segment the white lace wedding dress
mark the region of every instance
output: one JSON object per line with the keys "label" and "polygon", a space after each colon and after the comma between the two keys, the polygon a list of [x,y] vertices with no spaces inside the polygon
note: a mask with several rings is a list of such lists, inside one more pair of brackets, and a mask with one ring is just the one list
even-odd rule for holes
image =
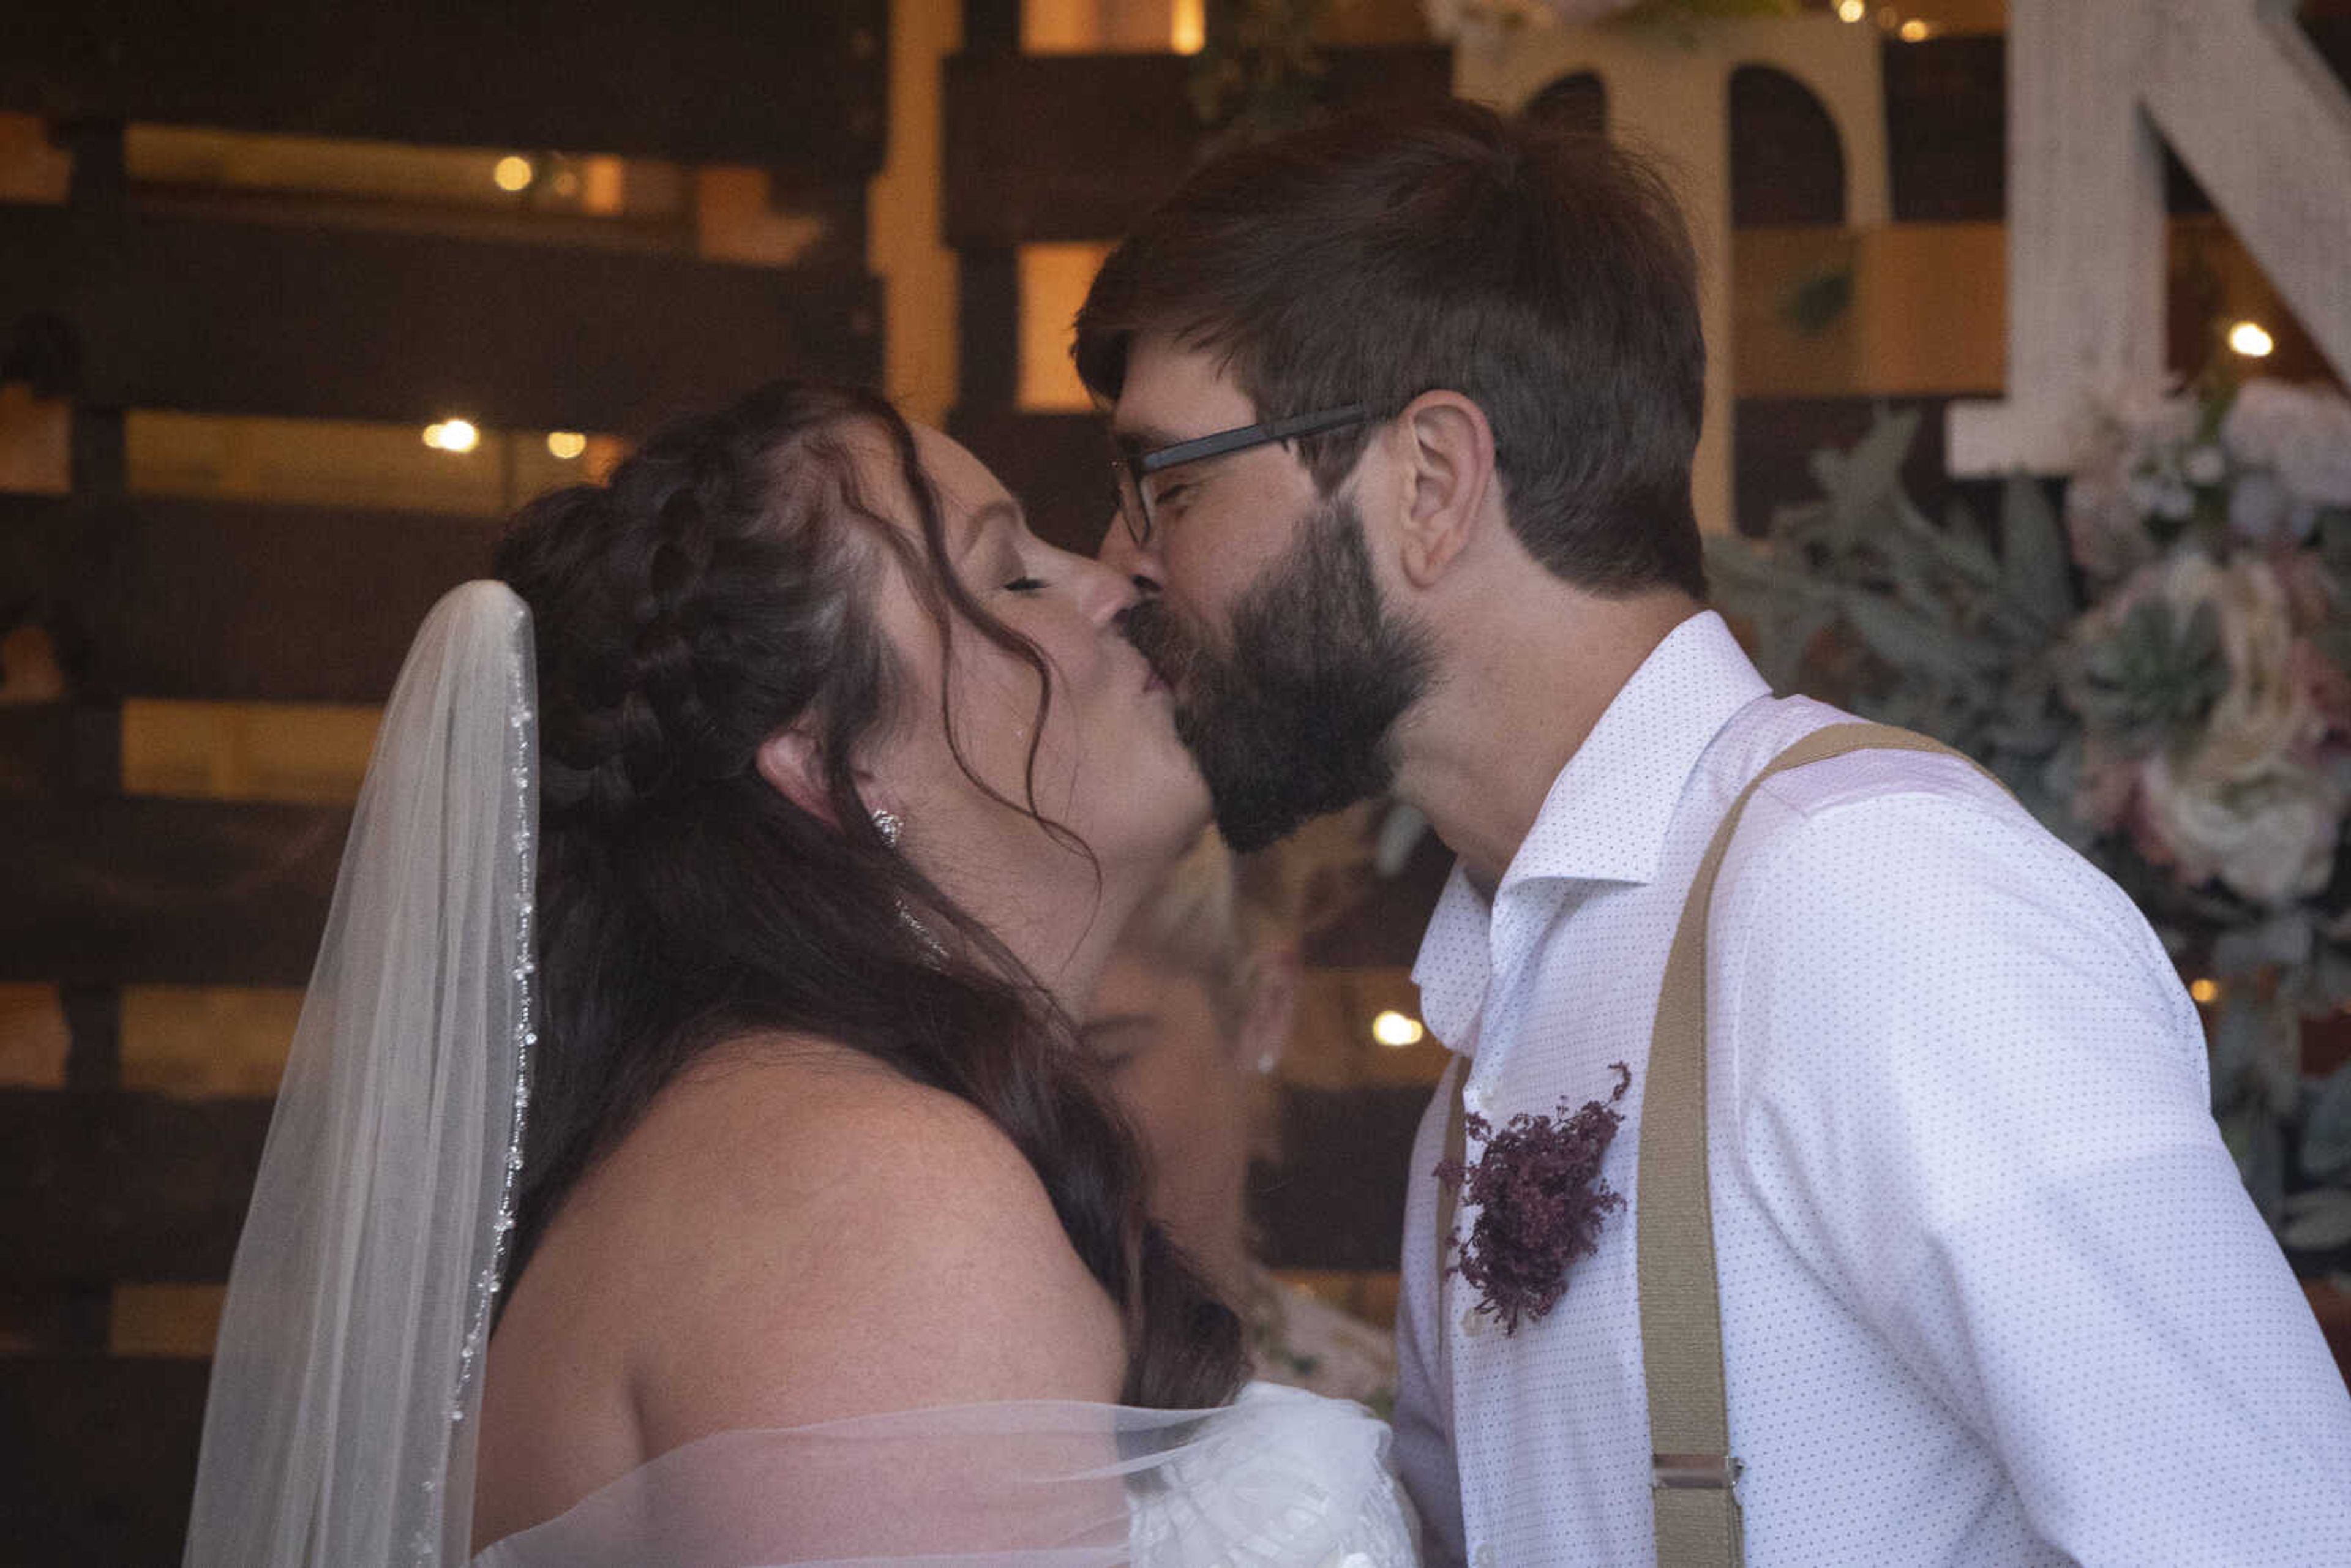
{"label": "white lace wedding dress", "polygon": [[1261,1382],[1249,1385],[1231,1406],[1207,1412],[1167,1412],[1069,1403],[1003,1404],[863,1417],[789,1430],[726,1432],[682,1447],[605,1487],[558,1518],[493,1544],[474,1560],[474,1568],[611,1568],[648,1563],[736,1568],[769,1564],[884,1563],[1055,1568],[1415,1568],[1416,1525],[1387,1467],[1388,1429],[1359,1406]]}

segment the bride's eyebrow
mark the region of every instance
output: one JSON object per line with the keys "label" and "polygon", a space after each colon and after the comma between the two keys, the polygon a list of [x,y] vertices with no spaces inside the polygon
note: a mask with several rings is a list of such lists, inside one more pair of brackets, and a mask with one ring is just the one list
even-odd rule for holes
{"label": "bride's eyebrow", "polygon": [[959,558],[978,546],[997,528],[1007,525],[1018,528],[1025,527],[1025,513],[1017,502],[1008,498],[997,498],[984,503],[969,513],[966,537],[956,553]]}

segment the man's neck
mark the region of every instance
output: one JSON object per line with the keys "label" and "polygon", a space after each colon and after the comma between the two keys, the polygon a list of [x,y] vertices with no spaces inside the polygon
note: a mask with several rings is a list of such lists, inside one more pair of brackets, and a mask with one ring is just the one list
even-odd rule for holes
{"label": "man's neck", "polygon": [[1458,600],[1463,612],[1437,629],[1440,658],[1429,691],[1399,727],[1398,794],[1426,814],[1444,842],[1462,858],[1473,882],[1490,896],[1531,828],[1561,771],[1581,747],[1614,699],[1667,634],[1704,607],[1678,591],[1666,591],[1624,599],[1601,599],[1549,578]]}

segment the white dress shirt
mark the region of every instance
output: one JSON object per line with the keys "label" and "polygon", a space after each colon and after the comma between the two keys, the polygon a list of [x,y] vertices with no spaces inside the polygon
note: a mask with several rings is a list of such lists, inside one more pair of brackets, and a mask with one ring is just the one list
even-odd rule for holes
{"label": "white dress shirt", "polygon": [[[2158,940],[2124,894],[1966,765],[1946,758],[1876,751],[1796,769],[1758,790],[1725,861],[1708,926],[1708,1150],[1732,1437],[1750,1565],[2351,1565],[2351,1396],[2211,1123],[2200,1021]],[[1496,1122],[1607,1097],[1621,1061],[1634,1073],[1603,1178],[1626,1198],[1548,1317],[1507,1337],[1458,1278],[1437,1282],[1433,1168],[1441,1157],[1446,1091],[1421,1125],[1405,1231],[1398,1447],[1406,1483],[1428,1522],[1430,1560],[1492,1568],[1631,1568],[1654,1563],[1646,1408],[1635,1285],[1636,1162],[1649,1040],[1666,956],[1697,863],[1731,800],[1784,746],[1844,714],[1804,699],[1775,699],[1712,612],[1677,627],[1625,687],[1560,776],[1489,904],[1456,868],[1416,965],[1428,1026],[1466,1061],[1468,1109]]]}

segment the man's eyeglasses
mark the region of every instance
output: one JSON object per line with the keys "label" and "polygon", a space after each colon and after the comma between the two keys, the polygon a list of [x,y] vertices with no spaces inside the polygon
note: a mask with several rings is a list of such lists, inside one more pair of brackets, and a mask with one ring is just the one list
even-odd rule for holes
{"label": "man's eyeglasses", "polygon": [[1366,421],[1370,416],[1367,405],[1354,404],[1268,423],[1252,423],[1149,450],[1133,438],[1113,437],[1113,462],[1120,517],[1136,545],[1148,545],[1155,530],[1155,502],[1147,479],[1161,471],[1264,445],[1327,432]]}

